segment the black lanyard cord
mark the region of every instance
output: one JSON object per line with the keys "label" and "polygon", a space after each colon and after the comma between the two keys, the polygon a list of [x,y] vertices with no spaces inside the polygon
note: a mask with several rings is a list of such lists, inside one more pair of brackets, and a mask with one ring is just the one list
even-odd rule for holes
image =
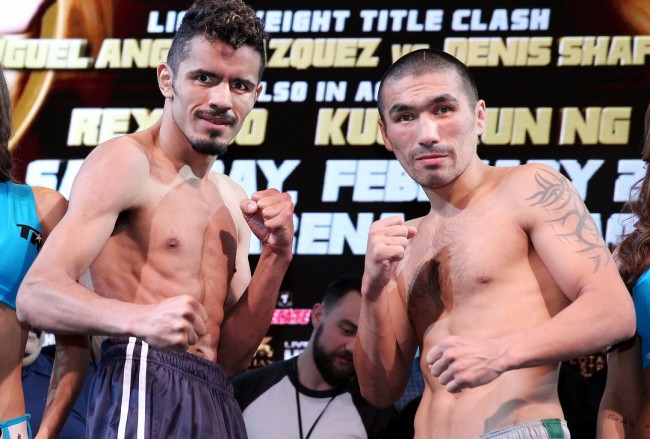
{"label": "black lanyard cord", "polygon": [[300,439],[309,439],[316,425],[319,421],[328,407],[337,395],[333,395],[329,400],[312,425],[308,432],[306,437],[303,436],[303,432],[300,400],[298,388],[299,384],[300,386],[298,375],[298,363],[296,358],[295,364],[295,368],[297,385],[295,387],[295,392],[297,412]]}

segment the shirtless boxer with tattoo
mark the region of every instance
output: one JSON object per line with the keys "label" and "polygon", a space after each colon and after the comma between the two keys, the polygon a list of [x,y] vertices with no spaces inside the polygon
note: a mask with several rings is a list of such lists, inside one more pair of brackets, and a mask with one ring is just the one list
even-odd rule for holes
{"label": "shirtless boxer with tattoo", "polygon": [[415,437],[443,439],[486,438],[560,438],[569,436],[557,393],[559,362],[603,349],[634,334],[634,308],[609,252],[581,198],[569,182],[552,168],[537,164],[501,168],[488,166],[477,156],[477,138],[486,126],[486,108],[466,67],[452,56],[435,50],[420,50],[400,58],[385,74],[379,90],[380,127],[387,150],[391,150],[408,174],[423,187],[432,208],[426,216],[405,222],[400,216],[375,221],[369,234],[362,290],[363,300],[354,360],[364,396],[376,405],[385,406],[400,398],[417,346],[422,350],[421,368],[427,384],[415,418]]}

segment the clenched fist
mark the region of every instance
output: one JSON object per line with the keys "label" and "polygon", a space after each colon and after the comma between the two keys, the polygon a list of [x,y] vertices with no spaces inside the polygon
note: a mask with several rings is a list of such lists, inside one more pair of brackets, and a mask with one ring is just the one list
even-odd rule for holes
{"label": "clenched fist", "polygon": [[403,259],[408,240],[416,235],[417,229],[412,226],[405,225],[403,217],[399,216],[394,216],[378,220],[373,223],[370,229],[367,245],[363,280],[366,292],[374,292],[378,295],[388,283],[392,277],[396,264]]}
{"label": "clenched fist", "polygon": [[289,194],[275,189],[267,189],[253,194],[250,199],[241,201],[240,206],[245,219],[254,235],[266,246],[279,251],[291,250],[293,240],[294,232],[293,216],[294,206]]}

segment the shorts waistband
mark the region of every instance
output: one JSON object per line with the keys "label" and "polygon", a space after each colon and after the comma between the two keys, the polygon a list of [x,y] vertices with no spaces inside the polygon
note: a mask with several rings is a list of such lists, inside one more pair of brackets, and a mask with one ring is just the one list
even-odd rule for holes
{"label": "shorts waistband", "polygon": [[160,350],[135,337],[113,337],[104,340],[101,347],[100,366],[113,361],[127,360],[129,343],[133,343],[133,350],[131,356],[132,360],[138,361],[141,356],[143,344],[147,346],[147,361],[171,368],[200,380],[213,387],[232,392],[232,387],[229,379],[221,367],[216,363],[187,352],[177,352]]}
{"label": "shorts waistband", "polygon": [[512,425],[489,432],[476,439],[565,439],[570,439],[570,435],[566,421],[562,419],[543,419],[528,421]]}

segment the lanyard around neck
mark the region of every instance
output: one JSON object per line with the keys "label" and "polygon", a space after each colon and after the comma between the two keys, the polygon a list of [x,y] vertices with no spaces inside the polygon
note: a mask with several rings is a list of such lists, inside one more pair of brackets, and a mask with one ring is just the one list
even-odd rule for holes
{"label": "lanyard around neck", "polygon": [[300,385],[298,373],[298,361],[297,358],[294,364],[295,368],[297,385],[295,387],[295,392],[297,412],[298,423],[300,439],[309,439],[316,425],[319,421],[328,407],[337,395],[336,394],[331,397],[314,422],[308,432],[307,436],[303,436],[303,430],[301,412],[301,408],[298,387]]}

